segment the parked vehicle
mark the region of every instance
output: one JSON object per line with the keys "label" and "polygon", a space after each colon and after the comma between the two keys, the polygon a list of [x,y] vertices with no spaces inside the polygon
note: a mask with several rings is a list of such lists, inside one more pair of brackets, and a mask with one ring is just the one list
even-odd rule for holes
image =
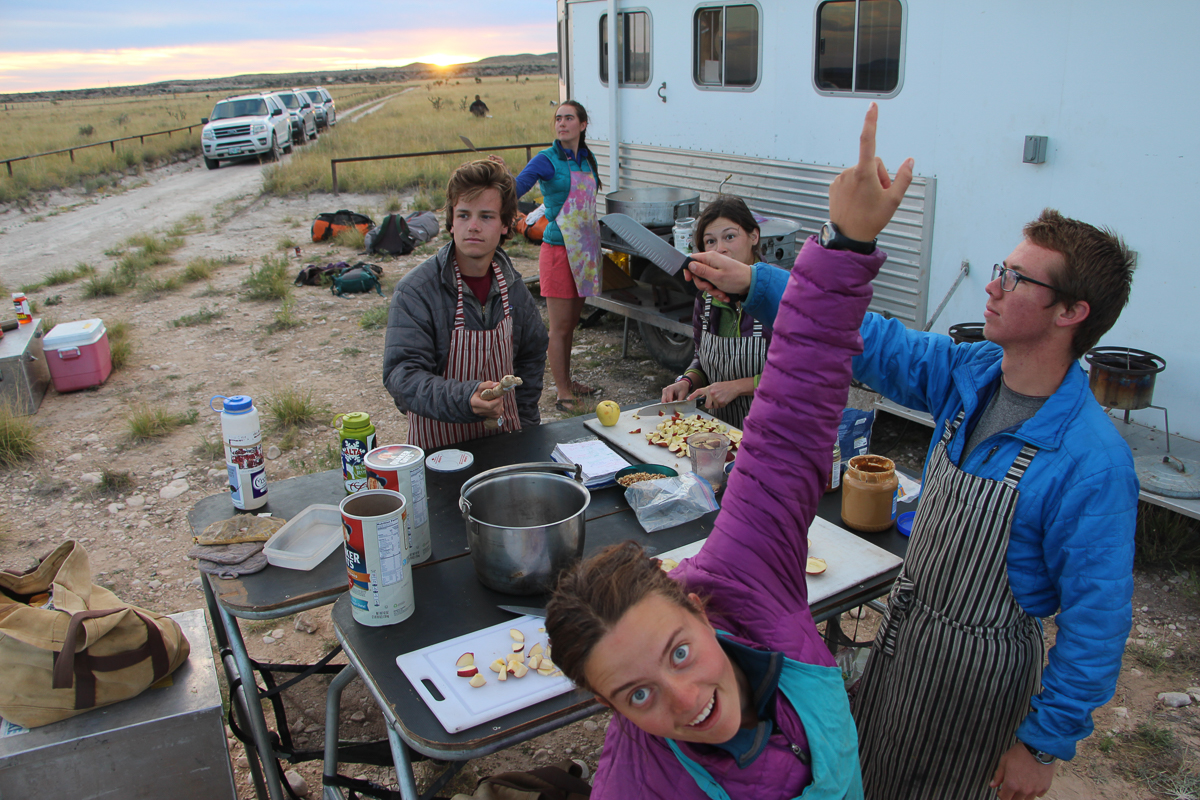
{"label": "parked vehicle", "polygon": [[236,160],[265,156],[270,160],[277,160],[285,150],[289,152],[293,148],[290,117],[279,99],[269,94],[254,94],[227,98],[216,103],[210,118],[203,119],[202,144],[204,159],[208,170],[217,169],[221,161]]}
{"label": "parked vehicle", "polygon": [[318,127],[326,129],[336,124],[336,112],[335,103],[329,92],[322,87],[312,87],[292,90],[305,95],[313,102]]}
{"label": "parked vehicle", "polygon": [[281,91],[273,94],[285,106],[291,121],[291,133],[293,144],[303,144],[318,137],[315,109],[311,101],[306,94],[294,91]]}
{"label": "parked vehicle", "polygon": [[[878,153],[891,171],[913,156],[916,176],[898,213],[878,239],[890,258],[875,282],[872,309],[898,318],[911,328],[946,332],[954,324],[981,320],[992,269],[1019,241],[1021,226],[1046,208],[1120,232],[1139,256],[1130,303],[1100,345],[1143,349],[1166,359],[1155,390],[1154,404],[1171,409],[1171,432],[1200,439],[1200,416],[1193,414],[1200,391],[1197,349],[1185,322],[1195,317],[1195,270],[1185,223],[1195,196],[1194,131],[1172,83],[1147,76],[1186,75],[1192,67],[1189,33],[1200,23],[1200,3],[1168,3],[1153,24],[1130,25],[1129,3],[988,4],[985,8],[950,0],[738,0],[646,0],[608,20],[609,3],[558,0],[560,99],[574,98],[589,110],[588,144],[597,158],[605,192],[643,187],[674,187],[699,193],[702,206],[712,200],[727,175],[723,191],[743,197],[754,213],[794,220],[805,239],[828,218],[828,184],[858,156],[853,145],[869,101],[880,103]],[[1133,420],[1161,427],[1166,422],[1160,408],[1131,411]],[[633,321],[650,314],[645,301],[622,311]],[[619,146],[619,170],[611,169]]]}

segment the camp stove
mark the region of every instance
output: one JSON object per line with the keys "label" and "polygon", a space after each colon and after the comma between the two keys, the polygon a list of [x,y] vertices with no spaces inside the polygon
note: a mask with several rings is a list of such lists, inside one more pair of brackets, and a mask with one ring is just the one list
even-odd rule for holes
{"label": "camp stove", "polygon": [[1200,474],[1195,463],[1171,454],[1168,409],[1151,404],[1156,376],[1166,368],[1163,357],[1142,350],[1118,347],[1097,347],[1084,354],[1089,366],[1089,385],[1099,403],[1106,408],[1124,410],[1124,424],[1130,424],[1130,411],[1151,408],[1163,411],[1166,454],[1135,457],[1135,469],[1143,489],[1156,494],[1185,499],[1200,498]]}

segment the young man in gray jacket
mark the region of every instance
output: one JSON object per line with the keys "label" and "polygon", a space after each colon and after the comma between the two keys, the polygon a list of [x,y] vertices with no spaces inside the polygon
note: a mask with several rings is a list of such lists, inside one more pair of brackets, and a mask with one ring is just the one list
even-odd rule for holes
{"label": "young man in gray jacket", "polygon": [[[453,240],[403,278],[396,287],[390,307],[383,366],[384,383],[399,409],[408,413],[408,442],[429,450],[488,435],[540,424],[539,398],[542,390],[548,335],[534,300],[500,245],[507,237],[517,204],[514,179],[504,167],[486,160],[462,164],[451,176],[447,189],[447,225]],[[520,385],[491,399],[486,393],[509,374],[521,379]]]}

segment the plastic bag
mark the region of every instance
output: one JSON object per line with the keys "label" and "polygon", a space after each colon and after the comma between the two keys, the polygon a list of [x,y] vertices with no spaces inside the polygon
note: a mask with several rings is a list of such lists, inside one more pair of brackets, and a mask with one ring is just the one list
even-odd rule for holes
{"label": "plastic bag", "polygon": [[835,657],[835,661],[841,671],[845,686],[848,692],[853,692],[865,671],[866,664],[872,649],[868,646],[855,646],[840,648]]}
{"label": "plastic bag", "polygon": [[624,496],[642,526],[648,533],[682,524],[719,508],[711,484],[691,472],[681,476],[639,482],[631,485],[626,489]]}

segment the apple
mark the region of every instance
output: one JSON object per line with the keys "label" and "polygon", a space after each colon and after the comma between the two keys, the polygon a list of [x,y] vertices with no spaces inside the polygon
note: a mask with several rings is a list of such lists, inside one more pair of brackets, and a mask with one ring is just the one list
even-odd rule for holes
{"label": "apple", "polygon": [[535,654],[529,657],[528,663],[528,667],[535,670],[538,668],[542,659],[542,656]]}
{"label": "apple", "polygon": [[473,657],[473,653],[468,652],[460,656],[456,662],[457,674],[459,677],[470,678],[477,674],[478,670],[474,664]]}
{"label": "apple", "polygon": [[472,687],[477,688],[481,687],[486,684],[486,680],[482,674],[477,674],[471,678],[469,682]]}
{"label": "apple", "polygon": [[600,401],[596,408],[597,417],[603,426],[608,427],[614,426],[618,421],[620,414],[620,408],[617,403],[610,400]]}
{"label": "apple", "polygon": [[508,670],[502,670],[498,675],[498,681],[507,681]]}
{"label": "apple", "polygon": [[544,649],[541,643],[535,643],[530,650],[528,655],[533,656],[542,654]]}
{"label": "apple", "polygon": [[498,658],[490,664],[490,669],[493,671],[498,673],[502,671],[506,668],[506,660]]}
{"label": "apple", "polygon": [[813,575],[820,574],[826,571],[827,566],[824,559],[814,557],[810,557],[807,559],[806,570],[807,574]]}
{"label": "apple", "polygon": [[515,678],[523,678],[528,673],[529,669],[525,664],[519,662],[512,665],[512,673]]}
{"label": "apple", "polygon": [[524,642],[525,638],[524,633],[517,629],[510,629],[510,636],[514,641],[519,642]]}

